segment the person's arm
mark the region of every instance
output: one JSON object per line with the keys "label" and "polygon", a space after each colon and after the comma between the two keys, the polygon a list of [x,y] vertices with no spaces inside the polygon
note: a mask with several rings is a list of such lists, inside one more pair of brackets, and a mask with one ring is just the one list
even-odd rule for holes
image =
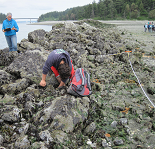
{"label": "person's arm", "polygon": [[7,32],[3,30],[5,29],[4,23],[3,21],[2,30],[3,32]]}
{"label": "person's arm", "polygon": [[61,81],[58,87],[58,88],[62,86],[65,86],[65,83],[62,81]]}
{"label": "person's arm", "polygon": [[14,21],[14,25],[12,29],[13,31],[14,29],[17,33],[19,30],[19,28],[16,22],[17,21]]}
{"label": "person's arm", "polygon": [[59,84],[58,88],[62,86],[65,86],[65,83],[62,81],[60,76],[58,76],[57,79],[60,84]]}
{"label": "person's arm", "polygon": [[43,65],[42,79],[40,83],[40,86],[44,86],[42,87],[46,86],[46,77],[48,73],[49,69],[50,70],[52,63],[50,60],[49,56],[48,59],[46,61],[44,67]]}
{"label": "person's arm", "polygon": [[40,86],[44,86],[42,87],[46,86],[46,77],[47,75],[46,74],[42,74],[42,79],[40,83]]}

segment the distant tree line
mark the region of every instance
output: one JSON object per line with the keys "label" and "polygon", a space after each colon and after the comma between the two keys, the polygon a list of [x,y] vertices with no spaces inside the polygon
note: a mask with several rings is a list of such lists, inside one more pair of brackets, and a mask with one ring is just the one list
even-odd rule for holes
{"label": "distant tree line", "polygon": [[0,23],[4,23],[2,22],[6,19],[6,15],[2,13],[0,13]]}
{"label": "distant tree line", "polygon": [[98,4],[94,1],[90,4],[84,6],[71,8],[61,12],[56,11],[47,13],[40,16],[38,20],[40,23],[40,21],[65,20],[78,20],[91,18],[96,19],[106,20],[109,19],[137,19],[141,20],[146,19],[155,19],[155,0],[99,0]]}

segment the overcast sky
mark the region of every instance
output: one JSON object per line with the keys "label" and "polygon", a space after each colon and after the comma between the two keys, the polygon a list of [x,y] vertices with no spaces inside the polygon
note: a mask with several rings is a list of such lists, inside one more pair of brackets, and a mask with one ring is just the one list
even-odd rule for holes
{"label": "overcast sky", "polygon": [[[69,8],[71,8],[79,6],[83,6],[88,4],[92,4],[92,3],[94,0],[0,0],[0,13],[2,13],[6,14],[9,12],[11,12],[13,16],[13,18],[27,18],[25,17],[37,18],[42,14],[44,14],[48,12],[55,11],[63,11]],[[98,3],[99,0],[95,0],[96,3]]]}

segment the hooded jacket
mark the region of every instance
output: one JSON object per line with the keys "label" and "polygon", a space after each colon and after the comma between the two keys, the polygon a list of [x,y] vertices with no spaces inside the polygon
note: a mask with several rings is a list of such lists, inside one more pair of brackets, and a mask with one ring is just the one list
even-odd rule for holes
{"label": "hooded jacket", "polygon": [[11,28],[11,30],[14,26],[17,30],[6,31],[5,34],[7,36],[16,35],[16,32],[20,31],[19,30],[19,28],[15,20],[13,19],[10,20],[10,21],[7,19],[3,21],[3,23],[2,30],[7,28]]}
{"label": "hooded jacket", "polygon": [[[47,74],[49,70],[50,70],[52,66],[57,70],[58,70],[59,65],[62,60],[64,60],[64,62],[68,64],[71,70],[71,74],[75,73],[74,72],[74,69],[71,62],[70,56],[68,52],[62,49],[55,49],[57,50],[53,50],[49,55],[47,59],[43,68],[43,74]],[[67,79],[63,79],[65,80],[61,80],[64,82],[66,82]]]}

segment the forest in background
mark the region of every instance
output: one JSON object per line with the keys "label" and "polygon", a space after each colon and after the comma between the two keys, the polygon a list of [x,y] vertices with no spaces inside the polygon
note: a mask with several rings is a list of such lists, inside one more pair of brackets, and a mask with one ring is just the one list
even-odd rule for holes
{"label": "forest in background", "polygon": [[83,6],[82,6],[71,8],[61,12],[55,11],[46,13],[39,16],[38,22],[44,21],[71,20],[79,20],[91,18],[97,20],[112,20],[114,19],[119,20],[128,19],[147,20],[151,20],[155,19],[155,0],[99,0],[98,4],[94,1],[90,4]]}
{"label": "forest in background", "polygon": [[0,13],[0,23],[4,23],[2,22],[6,19],[6,15],[2,13]]}
{"label": "forest in background", "polygon": [[[49,12],[40,16],[39,17],[38,22],[44,21],[48,21],[75,20],[89,19],[90,18],[97,20],[121,20],[126,19],[130,20],[134,19],[141,20],[154,20],[155,18],[155,0],[99,0],[98,4],[97,2],[96,4],[95,0],[92,3],[84,6],[80,6],[72,8],[70,8],[64,11],[59,12],[57,11]],[[0,14],[0,23],[2,23],[4,19],[5,21],[6,15],[2,13],[0,13]]]}

